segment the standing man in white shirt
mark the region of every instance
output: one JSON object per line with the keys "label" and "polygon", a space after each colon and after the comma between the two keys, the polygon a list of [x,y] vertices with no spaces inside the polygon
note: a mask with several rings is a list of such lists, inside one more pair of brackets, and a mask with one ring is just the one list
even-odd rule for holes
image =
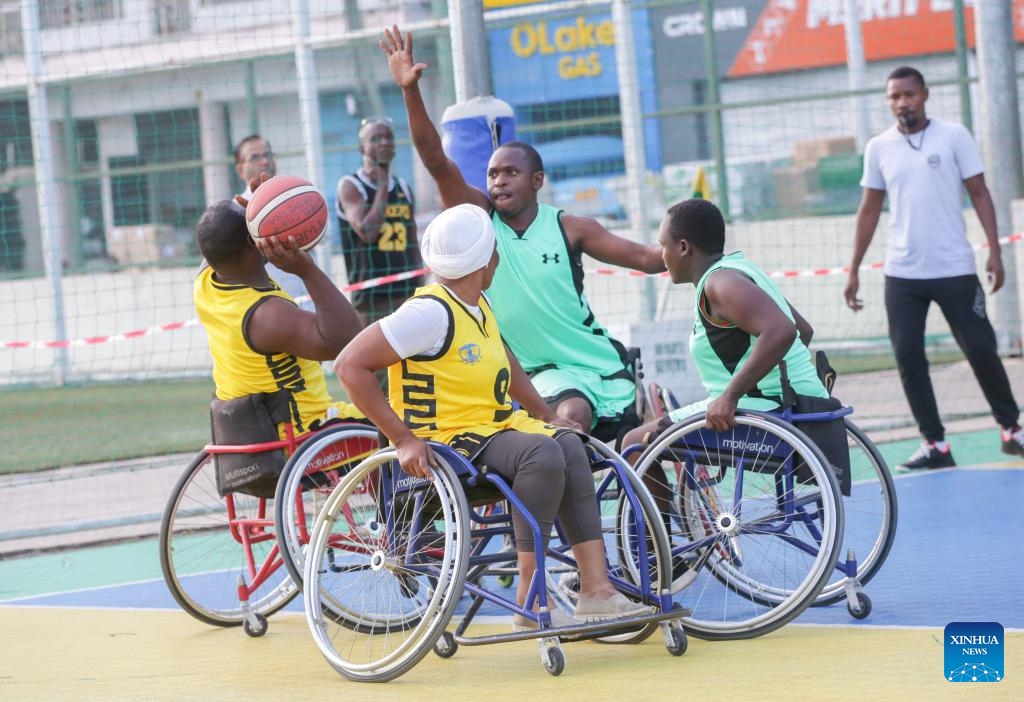
{"label": "standing man in white shirt", "polygon": [[[240,141],[234,151],[236,173],[246,185],[246,189],[238,195],[247,202],[252,194],[249,184],[252,179],[258,179],[264,172],[269,177],[276,176],[276,163],[270,143],[258,134],[251,134]],[[295,300],[304,298],[303,302],[297,302],[300,308],[313,312],[315,307],[301,278],[277,267],[268,261],[266,265],[267,273],[277,284]]]}
{"label": "standing man in white shirt", "polygon": [[971,366],[1001,431],[1002,452],[1024,456],[1024,433],[1019,424],[1019,409],[998,351],[995,333],[985,311],[985,293],[977,276],[974,252],[967,239],[961,199],[965,188],[990,245],[986,269],[993,294],[1003,286],[1004,273],[994,207],[984,179],[983,166],[978,147],[964,126],[927,117],[925,112],[928,90],[921,72],[906,65],[891,72],[886,83],[886,95],[896,123],[869,141],[864,153],[863,196],[856,217],[856,237],[848,283],[844,292],[847,305],[855,311],[861,310],[858,270],[875,232],[885,197],[889,198],[890,230],[885,261],[885,299],[890,337],[904,391],[925,443],[902,466],[913,469],[947,468],[955,465],[937,406],[925,351],[925,321],[931,302],[937,303]]}

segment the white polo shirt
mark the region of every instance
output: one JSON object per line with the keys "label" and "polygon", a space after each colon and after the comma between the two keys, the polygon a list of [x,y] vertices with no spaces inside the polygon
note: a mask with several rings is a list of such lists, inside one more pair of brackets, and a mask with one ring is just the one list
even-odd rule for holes
{"label": "white polo shirt", "polygon": [[962,125],[931,118],[927,129],[909,136],[913,148],[896,124],[870,140],[865,149],[861,187],[887,191],[890,214],[890,226],[885,265],[885,275],[902,278],[925,279],[977,274],[975,255],[967,239],[963,211],[964,180],[984,172],[981,155],[971,135]]}

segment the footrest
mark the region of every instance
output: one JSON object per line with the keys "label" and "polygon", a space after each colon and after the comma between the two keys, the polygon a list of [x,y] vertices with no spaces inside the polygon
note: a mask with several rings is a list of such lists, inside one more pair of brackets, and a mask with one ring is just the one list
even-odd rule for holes
{"label": "footrest", "polygon": [[596,638],[614,633],[623,629],[629,629],[651,623],[678,619],[692,614],[692,609],[680,608],[668,611],[630,617],[589,622],[568,626],[543,628],[527,631],[472,637],[455,635],[455,642],[461,646],[470,646],[545,638],[558,638],[562,641],[575,641]]}

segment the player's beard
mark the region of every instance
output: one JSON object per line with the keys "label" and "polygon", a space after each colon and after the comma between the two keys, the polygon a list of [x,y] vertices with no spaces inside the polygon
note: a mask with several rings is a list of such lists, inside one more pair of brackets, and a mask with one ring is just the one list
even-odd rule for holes
{"label": "player's beard", "polygon": [[906,132],[913,131],[919,123],[920,119],[916,112],[909,112],[905,113],[898,114],[898,120],[899,122]]}

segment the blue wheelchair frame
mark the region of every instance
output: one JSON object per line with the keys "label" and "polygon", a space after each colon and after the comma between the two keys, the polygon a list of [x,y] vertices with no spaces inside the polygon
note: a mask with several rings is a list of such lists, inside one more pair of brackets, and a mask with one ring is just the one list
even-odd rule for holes
{"label": "blue wheelchair frame", "polygon": [[[673,534],[685,535],[685,544],[674,538],[670,550],[674,563],[685,562],[693,579],[705,567],[731,591],[753,603],[762,603],[768,609],[784,604],[786,613],[775,620],[764,614],[767,623],[732,628],[730,622],[719,623],[716,629],[707,630],[684,617],[683,624],[691,634],[712,638],[743,638],[772,631],[793,618],[812,602],[800,605],[801,591],[763,585],[745,575],[739,539],[770,535],[808,555],[813,560],[814,596],[825,584],[826,573],[817,564],[825,562],[830,573],[836,566],[843,515],[837,484],[828,463],[816,446],[792,425],[792,421],[829,421],[853,412],[849,407],[822,413],[770,413],[742,410],[736,416],[743,424],[726,437],[703,426],[700,412],[673,424],[648,446],[636,463],[647,481],[648,471],[665,460],[675,464],[675,487],[666,486],[676,500],[687,500],[681,509],[668,511]],[[742,521],[744,507],[751,504],[745,474],[760,473],[773,482],[753,504],[766,505],[765,500],[774,499],[774,512],[755,516],[749,524]],[[799,496],[800,470],[816,471],[819,490]],[[717,492],[729,472],[732,479],[730,509],[724,509]],[[831,525],[828,544],[820,527],[828,520]],[[856,574],[856,563],[842,565],[851,572]],[[641,447],[632,445],[623,454],[636,452]],[[826,514],[825,491],[829,508],[834,514]],[[796,523],[806,531],[797,535]],[[702,472],[709,468],[717,472],[711,474]],[[685,604],[687,596],[684,589],[681,596]],[[727,571],[735,572],[734,583]]]}
{"label": "blue wheelchair frame", "polygon": [[[340,483],[317,520],[307,560],[305,569],[307,618],[317,644],[333,667],[350,679],[384,681],[406,672],[431,648],[441,657],[451,656],[459,645],[477,645],[538,638],[543,666],[555,676],[565,667],[559,641],[593,638],[634,641],[662,627],[669,652],[680,656],[686,649],[686,633],[676,621],[688,613],[675,604],[668,587],[670,574],[660,564],[668,564],[668,541],[653,501],[629,466],[596,440],[590,447],[593,471],[607,471],[595,487],[600,504],[613,504],[615,524],[621,528],[614,553],[607,553],[610,581],[624,594],[653,608],[650,614],[557,627],[551,625],[551,597],[547,585],[548,563],[575,569],[575,562],[556,522],[559,541],[546,548],[543,530],[502,476],[478,468],[446,444],[428,442],[442,468],[434,468],[434,481],[443,481],[445,495],[454,491],[444,474],[451,474],[463,493],[454,505],[464,504],[470,513],[461,517],[468,532],[468,558],[457,567],[462,573],[445,597],[471,596],[470,607],[453,633],[446,631],[448,621],[423,624],[438,630],[426,630],[421,640],[414,631],[408,635],[417,643],[389,657],[380,653],[381,670],[374,670],[374,663],[350,664],[336,648],[334,638],[326,634],[319,589],[319,575],[347,570],[335,566],[331,548],[344,548],[344,539],[332,541],[326,539],[344,501],[368,475],[375,476],[376,519],[363,526],[371,531],[382,530],[382,541],[401,554],[401,570],[439,586],[450,555],[425,545],[424,529],[439,518],[431,494],[430,480],[406,474],[397,464],[394,448],[382,449],[359,465]],[[487,587],[483,580],[494,567],[511,561],[508,550],[488,550],[494,539],[512,536],[511,510],[517,510],[532,529],[536,567],[523,606]],[[485,601],[538,623],[538,629],[469,637],[465,632]],[[363,633],[371,635],[393,629],[378,617]],[[415,629],[430,617],[422,613],[401,630]],[[348,549],[359,557],[373,558],[372,547]],[[497,502],[503,507],[489,513],[471,507]],[[395,505],[410,507],[401,523],[395,516]],[[387,536],[407,533],[402,544],[394,545]],[[438,604],[437,609],[452,617],[454,605]],[[455,546],[456,537],[444,534],[445,542]],[[356,565],[350,571],[366,571],[369,566]]]}

